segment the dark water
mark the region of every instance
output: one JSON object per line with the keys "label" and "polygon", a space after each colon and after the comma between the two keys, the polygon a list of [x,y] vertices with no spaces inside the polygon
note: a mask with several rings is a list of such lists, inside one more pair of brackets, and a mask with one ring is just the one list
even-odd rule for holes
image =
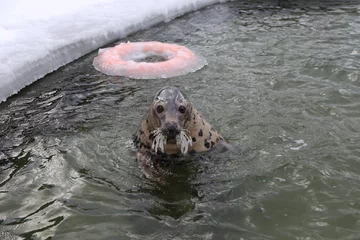
{"label": "dark water", "polygon": [[[161,41],[185,45],[206,57],[209,65],[196,73],[170,79],[137,80],[106,76],[94,70],[91,64],[96,53],[89,54],[38,81],[0,105],[0,239],[300,239],[360,239],[360,76],[360,3],[348,1],[238,1],[212,6],[130,36],[120,41]],[[232,143],[242,149],[241,153],[228,152],[219,156],[205,156],[195,161],[172,167],[163,184],[157,184],[144,178],[135,161],[135,154],[129,146],[129,142],[156,91],[166,85],[177,85],[191,98],[196,108]]]}

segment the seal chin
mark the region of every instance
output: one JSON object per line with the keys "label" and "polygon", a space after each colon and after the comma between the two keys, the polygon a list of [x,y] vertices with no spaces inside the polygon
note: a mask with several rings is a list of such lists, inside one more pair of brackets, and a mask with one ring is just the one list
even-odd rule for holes
{"label": "seal chin", "polygon": [[[164,152],[164,146],[168,143],[176,143],[176,145],[180,148],[181,154],[186,155],[188,152],[188,147],[192,145],[192,141],[191,137],[187,134],[186,130],[182,130],[178,131],[178,134],[164,134],[163,130],[159,129],[155,129],[151,134],[153,135],[153,143],[151,148],[156,152],[154,153],[160,152]],[[168,138],[173,136],[175,137],[173,138]]]}
{"label": "seal chin", "polygon": [[168,141],[175,140],[176,140],[177,137],[180,133],[180,131],[172,132],[167,131],[162,133],[164,134],[162,135],[165,135]]}

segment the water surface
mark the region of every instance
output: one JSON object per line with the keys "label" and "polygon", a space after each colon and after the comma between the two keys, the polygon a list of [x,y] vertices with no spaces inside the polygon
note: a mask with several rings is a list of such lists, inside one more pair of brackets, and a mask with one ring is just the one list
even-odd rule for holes
{"label": "water surface", "polygon": [[[122,77],[105,76],[92,68],[92,61],[97,52],[91,53],[32,84],[0,106],[0,239],[342,239],[360,239],[360,233],[360,120],[360,20],[359,15],[360,3],[353,1],[237,1],[215,5],[132,35],[118,41],[159,41],[185,45],[205,57],[210,65],[189,75],[168,79],[134,80]],[[171,166],[170,173],[162,184],[151,182],[142,175],[129,142],[156,91],[167,85],[179,86],[190,98],[195,106],[239,151],[200,158],[186,164]]]}

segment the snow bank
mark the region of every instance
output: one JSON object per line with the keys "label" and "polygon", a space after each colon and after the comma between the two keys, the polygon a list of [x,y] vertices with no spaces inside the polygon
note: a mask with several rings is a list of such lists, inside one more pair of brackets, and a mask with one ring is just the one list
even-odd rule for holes
{"label": "snow bank", "polygon": [[225,0],[89,0],[65,0],[57,1],[35,0],[1,0],[0,6],[0,102],[5,100],[10,96],[50,72],[116,39],[125,37],[131,33],[146,28],[163,21],[168,21],[183,14]]}

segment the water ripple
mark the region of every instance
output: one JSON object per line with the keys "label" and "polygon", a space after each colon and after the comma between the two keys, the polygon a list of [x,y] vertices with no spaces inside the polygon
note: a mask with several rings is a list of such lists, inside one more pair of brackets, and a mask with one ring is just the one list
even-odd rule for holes
{"label": "water ripple", "polygon": [[[358,239],[360,186],[359,113],[359,5],[354,1],[317,2],[281,1],[276,3],[265,1],[235,1],[213,6],[129,36],[121,41],[157,41],[181,43],[205,56],[210,64],[196,73],[166,80],[143,81],[102,75],[94,70],[91,63],[97,53],[91,53],[36,82],[0,105],[0,238],[11,239],[120,239],[339,239]],[[197,109],[235,146],[235,150],[219,155],[206,155],[185,163],[170,166],[161,184],[145,179],[135,161],[135,153],[127,146],[155,92],[165,85],[179,86],[186,92]]]}

